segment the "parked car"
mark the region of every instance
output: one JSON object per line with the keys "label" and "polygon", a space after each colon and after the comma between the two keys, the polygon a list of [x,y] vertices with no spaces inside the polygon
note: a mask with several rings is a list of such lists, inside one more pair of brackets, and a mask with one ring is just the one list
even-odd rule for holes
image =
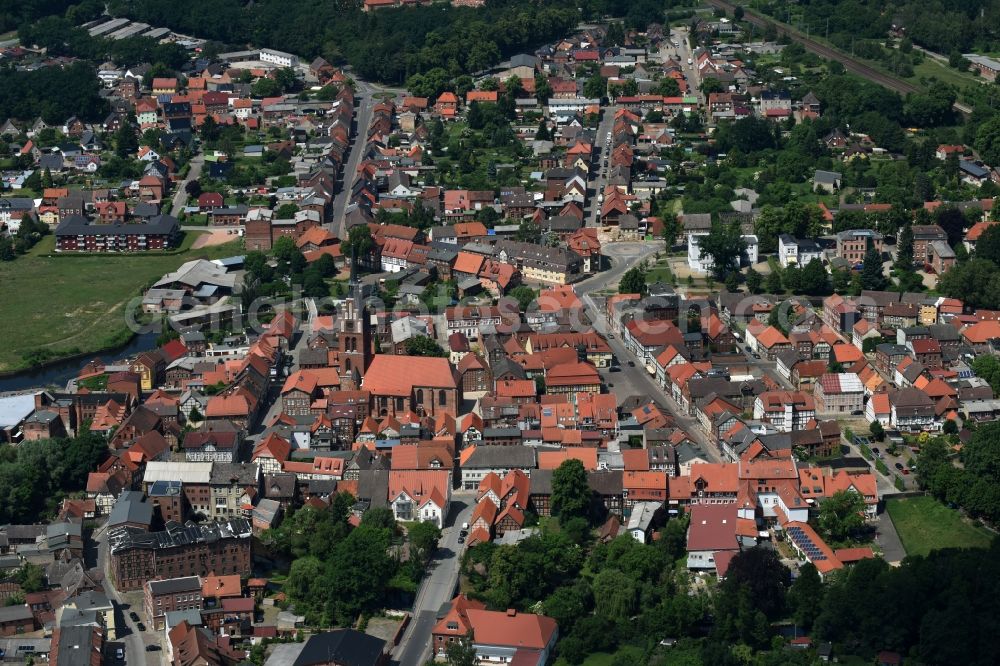
{"label": "parked car", "polygon": [[628,366],[631,367],[635,367],[635,362],[630,360],[628,362]]}
{"label": "parked car", "polygon": [[896,469],[902,471],[904,468],[903,464],[899,462],[896,462],[894,466],[895,466]]}
{"label": "parked car", "polygon": [[146,627],[141,621],[137,623],[137,629],[141,632],[146,632]]}
{"label": "parked car", "polygon": [[133,611],[129,613],[129,615],[130,619],[134,622],[139,622],[140,618],[136,612]]}
{"label": "parked car", "polygon": [[458,544],[464,544],[465,542],[465,538],[464,536],[460,536],[457,541]]}
{"label": "parked car", "polygon": [[874,456],[877,457],[881,457],[881,453],[879,448],[875,447],[872,447],[871,450]]}
{"label": "parked car", "polygon": [[157,644],[151,644],[146,646],[145,650],[148,652],[153,652],[160,651],[161,647]]}

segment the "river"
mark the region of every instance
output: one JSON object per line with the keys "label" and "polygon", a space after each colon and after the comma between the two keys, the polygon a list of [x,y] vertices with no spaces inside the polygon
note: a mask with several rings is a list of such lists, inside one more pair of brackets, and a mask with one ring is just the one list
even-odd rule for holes
{"label": "river", "polygon": [[51,387],[63,390],[69,380],[77,376],[81,368],[93,359],[99,358],[107,362],[135,355],[155,348],[155,343],[158,333],[152,332],[133,336],[129,343],[121,347],[56,362],[40,367],[27,370],[10,376],[0,377],[0,393],[25,390],[37,387]]}

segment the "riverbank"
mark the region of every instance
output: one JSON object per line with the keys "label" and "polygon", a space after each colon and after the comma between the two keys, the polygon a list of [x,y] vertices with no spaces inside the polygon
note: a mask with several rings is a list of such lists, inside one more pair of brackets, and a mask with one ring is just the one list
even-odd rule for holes
{"label": "riverbank", "polygon": [[201,233],[187,233],[178,253],[171,255],[151,255],[45,256],[53,251],[54,237],[48,236],[27,254],[13,261],[0,263],[0,284],[4,285],[4,296],[0,302],[0,338],[4,343],[0,348],[0,373],[7,375],[43,368],[47,364],[73,357],[79,358],[104,350],[114,350],[129,344],[132,334],[127,325],[126,314],[128,303],[164,274],[193,259],[214,259],[241,253],[243,245],[238,241],[196,249],[191,248]]}
{"label": "riverbank", "polygon": [[92,360],[99,358],[108,361],[134,356],[141,352],[154,349],[158,333],[144,333],[132,336],[123,344],[52,360],[34,366],[30,369],[0,373],[0,394],[23,391],[38,388],[54,388],[62,390],[70,380],[78,376],[80,369]]}

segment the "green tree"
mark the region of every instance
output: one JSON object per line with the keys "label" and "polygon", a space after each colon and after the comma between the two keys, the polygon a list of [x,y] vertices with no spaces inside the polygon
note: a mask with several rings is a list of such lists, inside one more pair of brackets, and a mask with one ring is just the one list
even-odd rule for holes
{"label": "green tree", "polygon": [[349,229],[348,234],[348,239],[342,243],[342,250],[345,256],[356,256],[359,262],[365,262],[374,245],[370,230],[368,226],[364,224],[359,224]]}
{"label": "green tree", "polygon": [[543,604],[544,613],[556,620],[564,635],[568,635],[577,621],[588,615],[593,607],[594,602],[593,593],[589,585],[584,581],[577,581],[576,583],[558,588]]}
{"label": "green tree", "polygon": [[999,266],[1000,266],[1000,224],[993,224],[986,229],[980,236],[975,246],[975,257],[988,260]]}
{"label": "green tree", "polygon": [[299,210],[298,206],[293,203],[284,203],[275,210],[275,218],[284,220],[293,219],[295,215]]}
{"label": "green tree", "polygon": [[478,662],[477,651],[473,642],[473,638],[470,634],[448,644],[445,651],[445,663],[449,666],[476,666]]}
{"label": "green tree", "polygon": [[426,336],[418,335],[407,339],[404,344],[406,355],[413,356],[447,357],[448,353],[434,340]]}
{"label": "green tree", "polygon": [[976,134],[974,146],[979,153],[981,159],[988,164],[995,164],[1000,163],[1000,115],[996,115],[980,125]]}
{"label": "green tree", "polygon": [[525,285],[520,285],[508,291],[507,296],[516,300],[520,312],[526,312],[529,306],[535,301],[537,294],[533,289]]}
{"label": "green tree", "polygon": [[763,279],[760,273],[751,267],[748,267],[745,279],[748,290],[753,294],[760,293],[762,287]]}
{"label": "green tree", "polygon": [[860,279],[862,288],[868,290],[881,290],[885,288],[887,283],[883,270],[881,254],[874,247],[870,245],[864,257],[864,264]]}
{"label": "green tree", "polygon": [[872,437],[875,441],[880,442],[884,440],[885,436],[885,431],[883,425],[878,421],[873,421],[870,425],[869,429]]}
{"label": "green tree", "polygon": [[552,486],[551,507],[552,515],[558,517],[561,523],[573,518],[589,518],[592,492],[588,484],[586,471],[580,461],[576,459],[567,459],[554,472],[552,478]]}
{"label": "green tree", "polygon": [[604,97],[607,92],[607,83],[605,79],[596,73],[584,81],[583,92],[584,96],[591,99],[599,99]]}
{"label": "green tree", "polygon": [[773,294],[780,294],[784,292],[781,273],[777,270],[772,270],[766,278],[764,286],[766,293]]}
{"label": "green tree", "polygon": [[815,566],[810,561],[799,567],[799,575],[788,591],[788,603],[797,624],[805,631],[809,631],[822,609],[824,590],[819,574]]}
{"label": "green tree", "polygon": [[914,251],[912,225],[906,224],[901,227],[898,238],[898,247],[895,265],[897,269],[909,271],[912,270],[914,259]]}
{"label": "green tree", "polygon": [[680,89],[678,81],[674,77],[664,76],[657,83],[656,90],[656,94],[666,97],[676,97],[680,95]]}
{"label": "green tree", "polygon": [[622,277],[619,284],[619,293],[630,293],[645,294],[647,290],[645,271],[639,267],[635,267],[627,271]]}
{"label": "green tree", "polygon": [[712,258],[712,274],[716,279],[720,279],[735,266],[739,265],[740,258],[746,249],[746,243],[742,237],[739,225],[723,223],[717,220],[712,223],[710,232],[700,239],[700,258]]}
{"label": "green tree", "polygon": [[432,522],[423,521],[411,524],[407,529],[409,540],[411,558],[425,566],[437,548],[441,535],[441,530]]}
{"label": "green tree", "polygon": [[864,498],[858,493],[852,490],[842,490],[821,501],[819,508],[819,516],[817,521],[821,531],[835,541],[845,541],[864,527],[864,517],[865,505]]}
{"label": "green tree", "polygon": [[826,270],[821,261],[817,259],[812,259],[805,267],[802,271],[801,276],[800,287],[803,293],[810,295],[825,295],[830,293],[830,281]]}

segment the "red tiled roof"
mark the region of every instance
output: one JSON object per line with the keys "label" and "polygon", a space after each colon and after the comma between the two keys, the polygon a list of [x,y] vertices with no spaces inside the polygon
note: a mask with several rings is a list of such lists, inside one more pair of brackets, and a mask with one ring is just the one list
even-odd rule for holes
{"label": "red tiled roof", "polygon": [[452,389],[456,388],[456,381],[450,365],[447,359],[434,357],[414,357],[390,355],[376,355],[363,378],[363,388],[374,395],[409,396],[415,387]]}

